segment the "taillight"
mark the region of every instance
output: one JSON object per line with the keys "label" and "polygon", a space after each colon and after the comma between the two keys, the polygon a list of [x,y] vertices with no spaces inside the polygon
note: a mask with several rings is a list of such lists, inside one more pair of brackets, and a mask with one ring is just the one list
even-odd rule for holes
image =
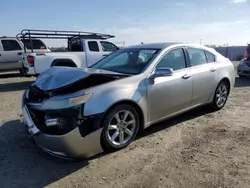
{"label": "taillight", "polygon": [[35,66],[34,65],[34,56],[27,56],[27,60],[31,67]]}

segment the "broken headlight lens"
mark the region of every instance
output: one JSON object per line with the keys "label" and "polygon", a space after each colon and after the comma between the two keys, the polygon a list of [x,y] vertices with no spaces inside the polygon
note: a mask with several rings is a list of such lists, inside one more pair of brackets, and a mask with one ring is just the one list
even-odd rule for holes
{"label": "broken headlight lens", "polygon": [[91,98],[92,94],[92,93],[88,94],[87,94],[80,96],[67,99],[58,99],[45,101],[42,105],[43,108],[46,109],[60,109],[67,108],[79,105],[80,104],[82,104],[86,102]]}

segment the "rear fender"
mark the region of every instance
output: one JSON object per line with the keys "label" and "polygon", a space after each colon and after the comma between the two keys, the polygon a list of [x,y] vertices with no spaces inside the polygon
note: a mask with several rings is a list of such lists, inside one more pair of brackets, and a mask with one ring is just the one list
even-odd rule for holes
{"label": "rear fender", "polygon": [[39,74],[48,69],[51,67],[53,62],[56,61],[64,59],[67,59],[67,61],[73,61],[76,66],[76,67],[80,68],[84,66],[85,62],[85,54],[83,53],[77,52],[79,53],[73,52],[68,52],[64,53],[58,52],[54,52],[56,53],[48,53],[43,56],[36,56],[35,59],[35,69],[37,74]]}

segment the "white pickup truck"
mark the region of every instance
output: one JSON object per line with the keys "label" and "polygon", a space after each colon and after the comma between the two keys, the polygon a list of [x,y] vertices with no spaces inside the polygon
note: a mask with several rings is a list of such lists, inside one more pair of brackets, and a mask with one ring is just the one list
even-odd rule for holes
{"label": "white pickup truck", "polygon": [[26,53],[22,56],[23,72],[22,70],[24,76],[28,76],[39,75],[39,74],[53,66],[62,66],[84,68],[89,67],[102,58],[111,53],[119,49],[116,45],[106,40],[106,39],[114,37],[114,36],[104,34],[69,31],[62,31],[40,30],[30,30],[21,36],[24,37],[28,35],[32,37],[42,36],[46,35],[47,38],[53,38],[68,39],[68,51],[66,52],[34,53]]}
{"label": "white pickup truck", "polygon": [[[19,40],[15,37],[0,37],[0,71],[18,70],[22,68],[22,64],[20,61],[22,56],[24,52],[24,42],[26,47],[25,51],[27,52],[31,52],[30,46],[31,46],[30,40]],[[47,48],[47,47],[41,40],[37,39],[31,39],[33,46],[33,51],[37,53],[42,53],[51,51]]]}

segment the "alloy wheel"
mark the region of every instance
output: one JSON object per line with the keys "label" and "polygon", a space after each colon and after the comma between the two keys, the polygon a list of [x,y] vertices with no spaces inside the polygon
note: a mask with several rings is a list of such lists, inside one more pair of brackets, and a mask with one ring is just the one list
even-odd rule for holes
{"label": "alloy wheel", "polygon": [[219,108],[223,106],[225,103],[227,99],[228,95],[228,90],[226,86],[227,85],[221,84],[218,88],[216,92],[216,104]]}
{"label": "alloy wheel", "polygon": [[116,113],[115,114],[111,119],[108,126],[108,138],[111,143],[117,146],[119,146],[125,144],[130,141],[130,140],[133,136],[135,134],[136,128],[136,121],[135,117],[131,112],[127,110],[123,110]]}

